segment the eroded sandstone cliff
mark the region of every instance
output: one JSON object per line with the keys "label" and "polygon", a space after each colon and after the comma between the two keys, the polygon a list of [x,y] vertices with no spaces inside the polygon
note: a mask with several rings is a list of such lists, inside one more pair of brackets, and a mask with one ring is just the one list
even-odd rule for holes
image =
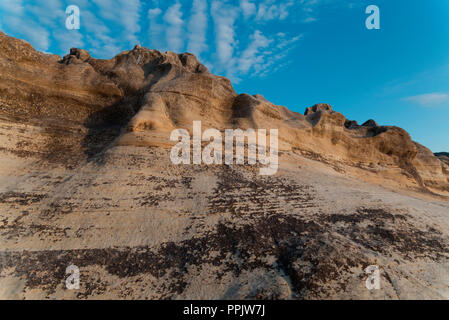
{"label": "eroded sandstone cliff", "polygon": [[320,104],[306,109],[305,115],[293,112],[284,107],[274,105],[259,95],[236,94],[229,80],[212,74],[191,54],[163,53],[138,46],[109,60],[93,59],[86,50],[74,49],[61,60],[56,55],[48,55],[37,52],[27,43],[1,34],[0,104],[2,117],[46,128],[45,142],[35,147],[15,148],[14,152],[37,153],[44,159],[74,165],[87,158],[100,155],[110,144],[170,147],[169,134],[174,128],[188,128],[191,132],[193,120],[201,120],[205,128],[209,127],[221,130],[228,128],[278,128],[281,151],[293,151],[326,158],[352,166],[366,167],[388,177],[395,175],[407,185],[445,194],[449,191],[448,175],[443,170],[443,163],[426,148],[412,141],[408,133],[397,127],[379,126],[373,119],[360,126],[349,120],[326,104]]}
{"label": "eroded sandstone cliff", "polygon": [[[0,33],[0,237],[0,296],[10,298],[283,298],[449,298],[447,269],[449,223],[447,219],[449,164],[444,156],[436,157],[426,148],[412,141],[408,133],[399,127],[379,126],[373,119],[359,126],[324,103],[307,108],[304,115],[273,104],[260,95],[237,94],[228,79],[213,75],[191,54],[164,53],[138,46],[109,60],[94,59],[86,50],[74,49],[64,58],[37,52],[27,43]],[[204,128],[279,129],[280,169],[274,177],[260,177],[252,166],[205,165],[177,166],[170,162],[170,132],[177,127],[192,130],[193,120],[201,120]],[[374,292],[366,290],[364,267],[374,264],[382,268],[383,290]],[[81,290],[72,291],[65,289],[65,269],[70,263],[79,266],[82,274]]]}

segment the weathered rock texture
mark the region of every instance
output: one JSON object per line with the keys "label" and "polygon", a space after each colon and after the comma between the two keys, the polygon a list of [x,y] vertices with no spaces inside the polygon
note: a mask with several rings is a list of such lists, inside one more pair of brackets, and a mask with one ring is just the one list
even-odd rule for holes
{"label": "weathered rock texture", "polygon": [[[73,49],[63,58],[37,52],[27,43],[0,33],[0,248],[0,298],[261,298],[449,298],[448,256],[449,158],[433,155],[430,150],[412,141],[408,133],[399,127],[380,126],[372,119],[361,125],[349,120],[326,104],[311,106],[303,115],[273,104],[260,95],[237,94],[228,79],[213,75],[191,54],[164,53],[138,46],[109,60],[94,59],[86,50]],[[192,130],[193,120],[201,120],[203,128],[279,129],[280,169],[276,176],[262,177],[255,166],[173,165],[170,161],[170,132],[177,127]],[[377,263],[382,270],[382,290],[370,291],[365,288],[364,267]],[[65,289],[65,268],[71,264],[79,265],[81,272],[81,289],[73,291]]]}

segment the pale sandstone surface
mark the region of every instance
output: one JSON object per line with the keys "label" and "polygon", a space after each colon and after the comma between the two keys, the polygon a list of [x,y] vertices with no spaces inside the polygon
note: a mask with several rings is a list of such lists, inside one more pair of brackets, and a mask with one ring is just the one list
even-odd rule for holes
{"label": "pale sandstone surface", "polygon": [[[399,128],[380,126],[373,119],[360,126],[324,104],[309,107],[303,115],[273,104],[260,95],[236,94],[228,79],[213,75],[191,54],[163,53],[138,46],[109,60],[94,59],[84,50],[74,49],[64,59],[36,52],[28,43],[0,34],[0,298],[133,299],[254,299],[349,299],[372,298],[376,299],[449,298],[448,236],[449,232],[449,160],[412,141],[408,133]],[[260,176],[258,167],[231,165],[173,165],[170,160],[170,132],[177,127],[191,130],[194,120],[201,120],[203,128],[247,128],[278,129],[280,142],[280,168],[275,176]],[[65,268],[72,263],[80,267],[82,288],[73,291],[65,289]],[[381,290],[366,290],[364,267],[377,264],[381,269]]]}

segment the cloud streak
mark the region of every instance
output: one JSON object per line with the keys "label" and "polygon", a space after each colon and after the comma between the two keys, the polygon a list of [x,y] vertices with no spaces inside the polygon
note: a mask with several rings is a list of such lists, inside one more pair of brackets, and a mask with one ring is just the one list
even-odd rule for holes
{"label": "cloud streak", "polygon": [[261,53],[261,49],[267,48],[272,41],[265,37],[260,31],[256,30],[252,36],[252,41],[249,45],[243,52],[239,60],[238,70],[245,75],[251,68],[251,67],[256,66],[264,62],[264,54]]}
{"label": "cloud streak", "polygon": [[211,13],[214,21],[215,29],[216,52],[220,63],[224,65],[228,64],[231,60],[233,56],[235,45],[236,47],[235,36],[235,26],[234,26],[238,13],[237,8],[225,5],[224,5],[219,1],[213,1],[211,7]]}
{"label": "cloud streak", "polygon": [[[169,3],[156,0],[148,2],[137,0],[38,0],[0,0],[0,28],[11,35],[23,38],[42,51],[52,51],[65,55],[71,47],[82,47],[90,51],[96,58],[110,58],[122,51],[130,49],[137,43],[163,51],[168,50],[178,52],[185,50],[193,53],[202,61],[208,61],[207,65],[215,72],[228,77],[237,82],[240,77],[265,75],[283,65],[289,51],[294,47],[297,37],[276,31],[271,31],[270,26],[289,17],[289,8],[296,4],[291,0],[282,1],[278,0],[232,0],[179,0]],[[65,9],[70,3],[79,6],[81,14],[81,30],[66,30],[65,25],[66,16]],[[306,4],[310,5],[318,0],[308,0]]]}
{"label": "cloud streak", "polygon": [[447,101],[449,101],[449,94],[445,93],[436,92],[436,93],[423,94],[404,98],[404,100],[412,103],[420,105],[426,107],[434,107],[438,106]]}
{"label": "cloud streak", "polygon": [[289,7],[293,6],[294,2],[292,1],[282,2],[278,4],[271,0],[266,0],[259,5],[256,16],[256,20],[261,20],[268,21],[277,19],[278,20],[284,20],[289,14]]}
{"label": "cloud streak", "polygon": [[207,11],[207,4],[206,0],[194,0],[192,4],[192,15],[191,15],[188,27],[188,46],[187,50],[195,55],[199,58],[203,51],[207,50],[206,39],[207,24],[208,20]]}
{"label": "cloud streak", "polygon": [[245,18],[246,19],[250,18],[252,16],[256,13],[256,5],[252,2],[248,0],[240,0],[240,7],[242,11]]}
{"label": "cloud streak", "polygon": [[136,44],[138,41],[136,34],[140,31],[140,24],[139,26],[141,4],[139,0],[93,0],[93,2],[99,9],[99,16],[108,21],[113,22],[121,27],[122,31],[121,33],[123,38],[127,40],[131,45]]}
{"label": "cloud streak", "polygon": [[181,3],[176,3],[168,8],[163,18],[167,24],[166,33],[166,40],[169,50],[178,52],[183,49],[184,41],[182,36],[182,30],[184,23],[182,19],[183,14],[181,10]]}
{"label": "cloud streak", "polygon": [[164,41],[161,36],[164,32],[164,26],[160,23],[159,22],[162,15],[162,10],[159,8],[153,8],[148,10],[149,28],[149,43],[151,48],[157,49],[161,50],[165,46]]}

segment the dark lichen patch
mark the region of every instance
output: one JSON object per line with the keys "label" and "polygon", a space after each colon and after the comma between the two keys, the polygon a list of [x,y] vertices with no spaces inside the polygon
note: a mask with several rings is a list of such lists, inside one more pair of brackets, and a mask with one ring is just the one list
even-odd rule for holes
{"label": "dark lichen patch", "polygon": [[42,240],[48,239],[49,237],[53,237],[55,242],[63,239],[67,237],[67,233],[71,228],[61,228],[51,225],[39,224],[31,222],[32,223],[27,223],[22,220],[31,214],[27,211],[21,211],[23,212],[10,223],[7,222],[8,219],[5,219],[0,227],[0,234],[4,239],[11,240],[17,240],[23,237],[38,235],[38,237]]}
{"label": "dark lichen patch", "polygon": [[40,153],[36,151],[20,150],[16,150],[16,149],[1,147],[0,145],[0,151],[13,154],[18,157],[23,158],[31,158],[35,157],[37,158],[41,157],[41,153]]}
{"label": "dark lichen patch", "polygon": [[[167,242],[158,247],[151,248],[144,246],[128,248],[82,249],[77,250],[6,252],[2,253],[0,276],[5,268],[14,268],[15,275],[24,277],[28,288],[39,288],[51,295],[59,285],[64,283],[66,267],[71,264],[78,265],[88,282],[91,277],[86,273],[90,266],[96,266],[114,276],[133,282],[133,286],[145,286],[144,278],[150,274],[155,280],[153,293],[159,298],[168,299],[179,297],[198,275],[194,270],[215,270],[217,283],[228,279],[241,279],[244,275],[258,270],[274,272],[288,280],[294,298],[323,298],[336,291],[345,292],[349,278],[354,277],[354,270],[361,270],[368,265],[374,263],[372,256],[367,255],[367,249],[375,250],[377,254],[388,255],[395,253],[404,259],[413,260],[417,257],[436,259],[448,253],[447,243],[438,232],[431,234],[412,225],[407,215],[391,213],[385,210],[361,208],[352,214],[320,215],[308,217],[292,214],[255,215],[243,224],[236,225],[233,221],[234,216],[217,224],[215,230],[180,242]],[[100,294],[110,289],[105,282],[92,281],[82,288],[78,298],[86,298]],[[262,289],[252,294],[252,298],[270,297]],[[119,294],[126,295],[129,288],[125,286],[119,288]]]}
{"label": "dark lichen patch", "polygon": [[246,295],[244,299],[247,300],[280,300],[280,298],[279,293],[264,289],[259,287],[260,288],[257,288],[252,292]]}
{"label": "dark lichen patch", "polygon": [[346,214],[320,215],[320,221],[328,225],[342,235],[363,246],[378,253],[389,255],[394,252],[399,254],[405,258],[410,260],[418,258],[425,258],[437,260],[449,254],[449,247],[447,241],[442,235],[442,233],[433,227],[427,226],[420,228],[413,224],[411,216],[402,214],[393,214],[388,212],[384,209],[378,209],[360,208],[356,213]]}
{"label": "dark lichen patch", "polygon": [[32,193],[16,192],[11,191],[9,192],[1,193],[0,196],[0,203],[4,204],[26,206],[37,203],[41,201],[45,198],[47,198],[47,195],[43,194]]}
{"label": "dark lichen patch", "polygon": [[383,209],[359,208],[355,213],[347,214],[334,214],[322,216],[322,220],[331,223],[335,223],[342,222],[352,224],[356,224],[361,223],[365,221],[376,223],[384,224],[389,221],[393,223],[397,220],[403,221],[407,221],[407,216],[402,214],[392,214],[387,212]]}
{"label": "dark lichen patch", "polygon": [[[294,290],[300,294],[314,288],[315,276],[324,281],[325,273],[322,269],[336,265],[334,261],[318,262],[318,256],[313,261],[312,275],[306,279],[291,266],[295,259],[311,259],[322,244],[318,239],[324,231],[317,224],[294,217],[282,217],[278,215],[258,220],[252,224],[237,228],[223,224],[219,224],[216,231],[197,238],[194,238],[177,243],[169,242],[156,249],[145,247],[114,249],[88,249],[32,252],[11,252],[3,253],[3,267],[15,267],[15,275],[27,278],[27,287],[44,289],[51,293],[63,282],[66,276],[64,270],[71,263],[83,268],[93,265],[101,266],[110,274],[123,278],[133,277],[149,273],[157,279],[164,279],[165,285],[159,288],[161,297],[172,298],[182,293],[191,279],[187,269],[191,266],[201,267],[207,265],[219,266],[222,274],[229,272],[238,278],[243,271],[251,271],[259,268],[278,270],[293,278]],[[273,256],[277,263],[267,262],[267,256]],[[95,284],[90,284],[89,290],[96,293]],[[338,274],[340,270],[332,269]],[[86,297],[83,293],[80,297]]]}
{"label": "dark lichen patch", "polygon": [[46,207],[46,208],[41,210],[39,214],[39,218],[46,221],[55,219],[58,216],[72,213],[74,210],[78,208],[78,206],[66,200],[62,199],[62,200],[58,202],[54,201],[50,202]]}
{"label": "dark lichen patch", "polygon": [[79,299],[86,299],[90,297],[101,295],[107,292],[108,288],[108,283],[98,278],[91,278],[85,279],[87,278],[81,279],[81,276],[80,279],[80,284],[82,280],[83,285],[83,289],[82,291],[77,293],[76,297]]}
{"label": "dark lichen patch", "polygon": [[208,207],[208,212],[212,214],[219,213],[226,213],[234,215],[257,214],[274,214],[285,213],[285,207],[290,205],[290,208],[301,209],[316,207],[314,200],[314,191],[311,186],[298,184],[285,178],[263,178],[254,173],[247,177],[240,172],[227,168],[218,175],[219,179],[216,186],[208,198],[209,202]]}
{"label": "dark lichen patch", "polygon": [[[267,254],[276,254],[277,250],[282,251],[286,249],[276,249],[276,246],[283,246],[284,240],[278,238],[281,234],[285,224],[289,223],[270,220],[261,222],[252,227],[248,226],[242,230],[236,229],[220,224],[215,232],[202,237],[194,238],[178,243],[170,242],[166,243],[156,250],[145,247],[118,249],[63,250],[59,251],[52,251],[3,253],[3,267],[15,267],[16,275],[25,277],[27,281],[27,287],[34,288],[38,287],[51,293],[65,278],[64,270],[68,265],[73,264],[83,267],[97,265],[106,269],[109,273],[122,278],[135,276],[148,273],[157,278],[165,277],[172,280],[166,283],[165,292],[160,293],[168,298],[183,292],[189,281],[187,270],[188,266],[200,266],[205,264],[224,265],[224,272],[232,272],[237,276],[244,270],[249,270],[259,267],[270,267],[261,260]],[[240,259],[246,259],[254,254],[257,258],[251,263],[239,263],[235,257],[236,251],[240,252]],[[262,233],[268,234],[269,241],[265,241],[262,245],[258,240]],[[305,227],[295,221],[291,227],[300,231]],[[211,252],[218,250],[219,254],[214,256]]]}
{"label": "dark lichen patch", "polygon": [[138,197],[134,197],[133,200],[137,202],[140,206],[145,207],[149,206],[151,207],[155,207],[159,206],[160,203],[166,201],[174,201],[174,197],[168,194],[156,194],[152,192],[150,192],[143,196]]}
{"label": "dark lichen patch", "polygon": [[[145,207],[148,206],[153,207],[158,206],[161,202],[168,201],[175,201],[176,196],[173,190],[175,190],[181,186],[185,186],[188,180],[185,180],[188,178],[175,178],[171,179],[162,177],[154,176],[141,177],[143,181],[152,183],[150,188],[149,186],[149,192],[143,194],[133,198],[134,201],[141,206]],[[130,185],[137,183],[134,181],[127,184]]]}
{"label": "dark lichen patch", "polygon": [[46,119],[46,123],[43,127],[43,133],[45,140],[43,147],[39,149],[40,153],[40,159],[46,164],[57,164],[62,165],[68,169],[73,169],[79,165],[84,160],[83,151],[80,145],[85,133],[84,134],[85,129],[81,127],[78,123],[74,123],[70,121],[64,121],[63,125],[55,119]]}
{"label": "dark lichen patch", "polygon": [[62,228],[40,224],[35,224],[33,223],[29,225],[23,225],[15,224],[2,229],[1,236],[9,240],[17,240],[24,237],[37,235],[40,240],[47,240],[52,237],[54,240],[54,242],[60,241],[67,237],[67,233],[71,228]]}

